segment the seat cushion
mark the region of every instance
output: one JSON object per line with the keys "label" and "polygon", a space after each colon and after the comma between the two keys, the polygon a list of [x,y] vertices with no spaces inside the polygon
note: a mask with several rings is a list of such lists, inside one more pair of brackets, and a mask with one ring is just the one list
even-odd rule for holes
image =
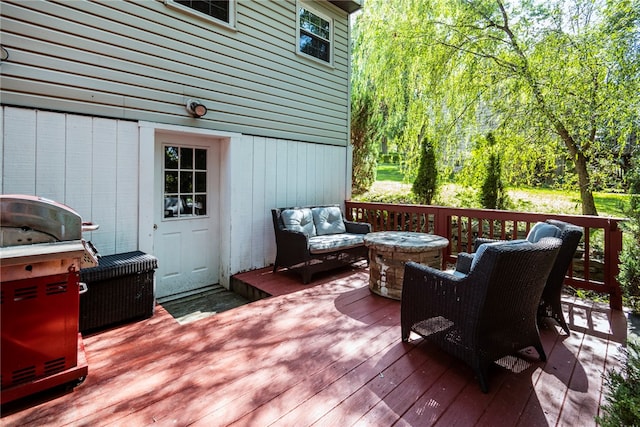
{"label": "seat cushion", "polygon": [[281,212],[281,216],[285,229],[304,233],[308,237],[312,237],[316,235],[316,229],[314,225],[313,216],[310,208],[297,208],[295,209],[286,209]]}
{"label": "seat cushion", "polygon": [[340,233],[342,234],[319,235],[309,239],[309,250],[311,254],[320,254],[332,252],[364,245],[364,234]]}
{"label": "seat cushion", "polygon": [[527,236],[526,240],[532,243],[537,243],[541,239],[545,237],[561,237],[561,230],[554,225],[543,222],[537,222],[530,230]]}
{"label": "seat cushion", "polygon": [[332,234],[345,233],[346,229],[340,208],[336,206],[331,206],[327,207],[320,207],[312,208],[313,219],[315,226],[317,235],[328,235]]}

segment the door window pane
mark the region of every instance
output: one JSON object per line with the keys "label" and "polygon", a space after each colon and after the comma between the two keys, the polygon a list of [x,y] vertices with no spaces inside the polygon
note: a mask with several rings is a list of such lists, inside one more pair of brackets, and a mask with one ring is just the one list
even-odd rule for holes
{"label": "door window pane", "polygon": [[205,193],[206,191],[206,172],[195,172],[195,191],[199,193]]}
{"label": "door window pane", "polygon": [[181,169],[192,169],[193,167],[193,149],[189,148],[181,148],[180,151],[180,165]]}
{"label": "door window pane", "polygon": [[165,147],[165,169],[177,169],[178,167],[178,151],[177,147]]}
{"label": "door window pane", "polygon": [[165,155],[163,176],[164,200],[164,218],[189,218],[207,214],[207,171],[206,166],[207,150],[188,147],[165,146],[164,151]]}
{"label": "door window pane", "polygon": [[207,156],[207,151],[202,149],[195,149],[195,168],[199,170],[206,170]]}
{"label": "door window pane", "polygon": [[194,207],[194,214],[197,215],[206,215],[207,204],[206,201],[206,195],[196,195]]}
{"label": "door window pane", "polygon": [[177,193],[178,191],[178,172],[172,171],[169,171],[165,172],[165,184],[164,189],[165,187],[165,193]]}
{"label": "door window pane", "polygon": [[191,194],[193,190],[193,172],[191,171],[186,172],[182,171],[180,173],[180,192],[184,194]]}

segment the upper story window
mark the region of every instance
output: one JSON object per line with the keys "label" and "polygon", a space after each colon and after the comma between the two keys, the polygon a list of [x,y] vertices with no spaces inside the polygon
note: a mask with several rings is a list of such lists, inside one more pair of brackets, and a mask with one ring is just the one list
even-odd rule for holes
{"label": "upper story window", "polygon": [[235,25],[235,0],[165,0],[166,4],[197,16],[206,18],[214,22],[223,23],[231,26]]}
{"label": "upper story window", "polygon": [[333,23],[331,19],[314,10],[304,3],[298,3],[297,39],[297,51],[329,64],[332,64],[333,34]]}

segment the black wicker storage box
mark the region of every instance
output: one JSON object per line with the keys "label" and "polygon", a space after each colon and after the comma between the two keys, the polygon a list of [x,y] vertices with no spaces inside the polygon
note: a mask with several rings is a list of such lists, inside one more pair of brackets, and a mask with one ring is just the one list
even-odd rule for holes
{"label": "black wicker storage box", "polygon": [[130,320],[152,317],[155,305],[154,280],[154,272],[157,267],[157,259],[150,255],[137,251],[100,257],[98,267],[80,270],[80,276],[81,282],[87,283],[88,291],[80,295],[80,309],[79,330],[84,333],[94,331]]}

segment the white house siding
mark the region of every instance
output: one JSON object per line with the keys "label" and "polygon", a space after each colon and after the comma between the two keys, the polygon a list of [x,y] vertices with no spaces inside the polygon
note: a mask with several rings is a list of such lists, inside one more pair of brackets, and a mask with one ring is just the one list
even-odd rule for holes
{"label": "white house siding", "polygon": [[223,161],[230,165],[228,179],[223,181],[223,186],[230,190],[227,200],[220,203],[227,209],[221,216],[229,218],[228,229],[230,248],[221,265],[228,265],[230,270],[222,276],[262,267],[273,263],[275,256],[275,243],[271,212],[271,208],[282,207],[340,203],[345,199],[347,158],[346,147],[329,146],[260,137],[244,136],[241,140],[230,144],[228,151],[223,154]]}
{"label": "white house siding", "polygon": [[[98,224],[100,228],[86,236],[106,255],[140,249],[153,253],[153,192],[143,188],[153,188],[153,142],[141,148],[140,134],[151,125],[163,130],[167,126],[3,106],[0,139],[0,189],[3,194],[29,194],[48,198],[71,206],[86,220]],[[275,242],[270,210],[276,207],[340,203],[345,199],[347,184],[347,147],[342,147],[238,134],[223,142],[220,169],[221,284],[228,286],[230,276],[238,272],[263,267],[273,263],[275,255]],[[168,129],[174,132],[207,134],[205,129],[175,127]],[[210,131],[216,140],[221,139],[218,132]],[[147,139],[153,140],[153,132]]]}
{"label": "white house siding", "polygon": [[[270,209],[276,207],[343,202],[350,192],[348,15],[328,2],[318,1],[313,7],[334,19],[333,66],[328,66],[296,54],[296,0],[238,0],[236,29],[229,29],[186,14],[157,0],[65,1],[23,0],[1,2],[2,45],[11,55],[0,66],[2,117],[0,121],[0,189],[3,194],[19,193],[43,196],[69,205],[101,228],[88,236],[105,255],[139,249],[153,253],[154,229],[154,134],[165,131],[210,136],[221,143],[220,185],[220,283],[227,287],[231,274],[270,265],[276,256]],[[200,99],[210,110],[204,118],[194,119],[184,109],[188,98]]]}
{"label": "white house siding", "polygon": [[134,122],[99,118],[10,107],[2,107],[2,134],[0,138],[1,168],[2,173],[1,194],[25,194],[41,196],[66,204],[76,210],[84,220],[97,224],[101,227],[87,236],[105,255],[136,250],[138,246],[138,135],[138,125]]}
{"label": "white house siding", "polygon": [[[348,141],[348,18],[346,13],[327,2],[316,2],[315,7],[334,19],[334,67],[323,65],[295,53],[296,30],[296,2],[292,0],[242,0],[237,2],[237,29],[233,30],[184,13],[157,0],[71,1],[20,0],[2,2],[2,43],[11,56],[2,66],[2,104],[130,120],[138,120],[204,128],[274,138],[341,146],[346,146]],[[209,108],[209,113],[201,119],[190,118],[184,107],[187,98],[198,98]]]}

